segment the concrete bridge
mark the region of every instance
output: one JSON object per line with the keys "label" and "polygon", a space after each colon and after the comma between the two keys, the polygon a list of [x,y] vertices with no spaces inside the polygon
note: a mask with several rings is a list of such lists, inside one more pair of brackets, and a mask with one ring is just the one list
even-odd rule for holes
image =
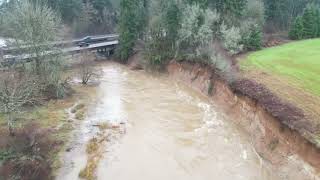
{"label": "concrete bridge", "polygon": [[[76,54],[85,51],[92,51],[109,56],[113,54],[115,49],[118,44],[118,35],[114,34],[109,34],[111,35],[89,36],[79,39],[69,41],[65,41],[53,42],[49,44],[56,48],[56,50],[47,51],[43,53],[43,56],[47,56],[54,55],[58,53],[71,54]],[[29,62],[33,60],[36,55],[32,54],[23,53],[24,51],[27,52],[31,47],[27,45],[19,48],[15,47],[4,47],[0,49],[0,63],[4,66],[11,65],[17,63]],[[37,46],[43,46],[42,44]]]}

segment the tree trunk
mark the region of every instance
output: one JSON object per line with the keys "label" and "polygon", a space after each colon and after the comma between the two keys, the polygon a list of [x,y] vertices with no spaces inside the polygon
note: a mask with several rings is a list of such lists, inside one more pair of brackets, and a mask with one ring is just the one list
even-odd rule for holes
{"label": "tree trunk", "polygon": [[11,113],[8,115],[8,123],[7,121],[9,134],[11,136],[15,136],[13,125],[12,120],[13,122],[13,119]]}
{"label": "tree trunk", "polygon": [[39,58],[36,58],[35,63],[36,61],[36,71],[37,75],[40,75],[41,74],[40,67],[41,69],[40,64],[41,63],[39,59]]}

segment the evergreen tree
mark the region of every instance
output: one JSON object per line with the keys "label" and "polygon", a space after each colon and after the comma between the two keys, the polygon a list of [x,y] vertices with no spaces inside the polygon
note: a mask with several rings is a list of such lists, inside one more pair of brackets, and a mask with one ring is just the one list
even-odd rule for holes
{"label": "evergreen tree", "polygon": [[148,64],[151,68],[160,70],[167,61],[174,56],[175,51],[176,47],[176,41],[178,37],[178,32],[180,28],[180,10],[177,1],[173,0],[162,0],[155,4],[153,8],[157,9],[157,13],[155,13],[152,17],[150,21],[150,25],[148,31],[146,45],[146,50],[145,55],[148,60]]}
{"label": "evergreen tree", "polygon": [[169,42],[164,32],[166,28],[165,27],[161,18],[157,17],[156,18],[152,20],[148,33],[149,38],[146,42],[146,47],[145,54],[147,61],[148,59],[147,63],[148,67],[156,70],[160,70],[164,67],[163,66],[171,56],[170,50],[171,51]]}
{"label": "evergreen tree", "polygon": [[178,8],[178,4],[173,0],[169,0],[169,4],[168,2],[167,8],[164,9],[164,13],[163,16],[165,27],[166,25],[167,39],[173,51],[175,44],[176,40],[178,36],[178,31],[180,27],[180,9]]}
{"label": "evergreen tree", "polygon": [[144,28],[146,22],[143,11],[144,12],[147,5],[146,0],[121,0],[120,5],[119,29],[119,36],[120,34],[119,43],[119,47],[117,51],[118,56],[121,62],[126,62],[127,60],[133,52],[133,48],[137,39],[142,32]]}
{"label": "evergreen tree", "polygon": [[221,17],[225,17],[225,19],[230,18],[236,19],[242,16],[247,4],[247,0],[211,0],[210,2],[209,0],[209,4],[215,9],[223,16]]}
{"label": "evergreen tree", "polygon": [[266,19],[269,24],[269,26],[271,25],[275,28],[272,30],[279,30],[279,29],[283,30],[287,30],[290,26],[290,22],[294,21],[295,17],[302,13],[307,4],[311,0],[263,0],[264,2]]}
{"label": "evergreen tree", "polygon": [[256,50],[261,49],[262,45],[262,31],[260,26],[256,24],[252,24],[249,29],[249,32],[247,34],[243,35],[243,40],[242,44],[243,44],[245,49],[248,50]]}
{"label": "evergreen tree", "polygon": [[303,30],[303,37],[306,38],[313,38],[317,37],[318,33],[318,24],[316,24],[320,21],[316,18],[318,18],[318,11],[319,11],[315,5],[313,4],[309,4],[304,11],[303,16],[302,14]]}
{"label": "evergreen tree", "polygon": [[104,9],[108,9],[110,10],[112,9],[112,5],[110,1],[108,0],[91,0],[89,1],[92,5],[98,12],[101,17],[103,12]]}
{"label": "evergreen tree", "polygon": [[304,29],[302,18],[303,17],[299,16],[294,20],[294,24],[293,22],[290,30],[289,33],[289,35],[290,39],[297,40],[303,39],[303,27]]}
{"label": "evergreen tree", "polygon": [[187,2],[188,3],[192,5],[194,3],[199,5],[199,6],[203,8],[207,8],[210,0],[186,0]]}
{"label": "evergreen tree", "polygon": [[297,17],[292,24],[289,34],[290,39],[303,39],[320,37],[320,10],[318,6],[314,4],[309,4],[304,10],[302,15]]}
{"label": "evergreen tree", "polygon": [[317,10],[315,18],[316,20],[316,24],[317,32],[316,37],[320,37],[320,9],[318,9],[318,12]]}
{"label": "evergreen tree", "polygon": [[55,3],[56,8],[54,7],[59,13],[60,11],[61,16],[65,23],[71,23],[81,15],[83,9],[83,5],[82,1],[76,0],[57,0]]}
{"label": "evergreen tree", "polygon": [[137,4],[136,15],[137,26],[138,36],[139,38],[143,38],[146,27],[148,23],[149,15],[149,0],[136,0]]}
{"label": "evergreen tree", "polygon": [[119,29],[119,34],[120,36],[119,41],[120,45],[118,51],[118,55],[121,61],[126,61],[132,53],[134,45],[136,38],[136,19],[135,15],[136,15],[135,11],[136,3],[132,0],[121,0],[120,4],[120,8]]}
{"label": "evergreen tree", "polygon": [[93,24],[94,26],[94,22],[96,15],[97,17],[98,12],[94,9],[93,5],[89,2],[85,2],[87,3],[84,3],[82,9],[82,13],[81,13],[78,18],[77,16],[77,20],[74,24],[74,30],[77,35],[83,35],[88,33],[88,31],[89,33]]}

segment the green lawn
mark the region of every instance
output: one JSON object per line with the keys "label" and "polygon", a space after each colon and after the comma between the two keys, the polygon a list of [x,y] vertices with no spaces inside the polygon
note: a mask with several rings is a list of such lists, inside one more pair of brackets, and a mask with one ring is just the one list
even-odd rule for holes
{"label": "green lawn", "polygon": [[253,53],[248,56],[247,59],[241,62],[241,68],[250,70],[257,69],[272,75],[281,76],[289,80],[292,85],[302,88],[310,92],[315,95],[320,96],[320,39],[313,39],[311,40],[307,40],[294,42],[290,43],[280,46],[269,48],[259,51]]}

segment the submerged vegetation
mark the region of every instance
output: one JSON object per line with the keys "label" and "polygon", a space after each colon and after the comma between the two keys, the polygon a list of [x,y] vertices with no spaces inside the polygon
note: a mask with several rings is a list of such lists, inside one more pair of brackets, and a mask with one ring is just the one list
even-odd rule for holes
{"label": "submerged vegetation", "polygon": [[92,180],[96,179],[95,171],[96,171],[98,164],[102,157],[102,153],[100,148],[101,144],[97,138],[92,138],[88,143],[86,149],[87,155],[89,156],[86,167],[82,170],[80,171],[79,176],[81,178],[88,180]]}
{"label": "submerged vegetation", "polygon": [[100,127],[99,128],[99,131],[96,136],[89,140],[89,141],[86,146],[86,152],[88,156],[88,159],[85,168],[80,171],[79,176],[81,178],[88,180],[95,180],[97,175],[96,174],[97,169],[99,164],[102,159],[105,152],[106,147],[104,147],[109,145],[108,142],[110,142],[112,138],[115,138],[121,134],[120,125],[111,124],[107,122],[108,123],[102,123],[96,126]]}

